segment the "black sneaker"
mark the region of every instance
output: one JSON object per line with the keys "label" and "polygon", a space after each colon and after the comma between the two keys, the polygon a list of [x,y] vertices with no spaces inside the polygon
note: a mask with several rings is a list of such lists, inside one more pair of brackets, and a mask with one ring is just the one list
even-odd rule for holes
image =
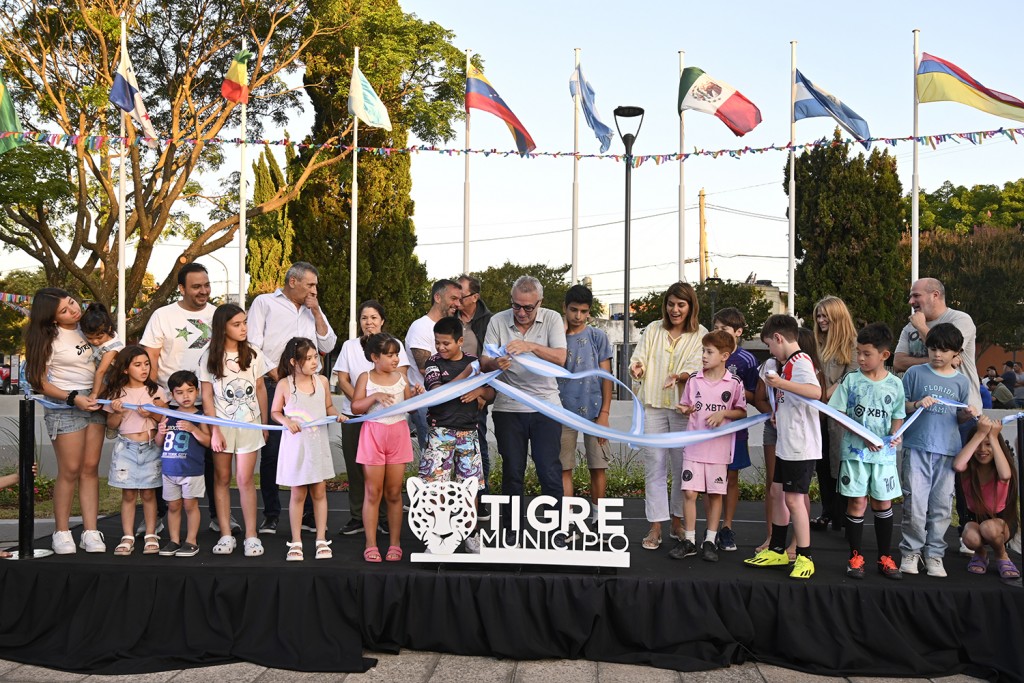
{"label": "black sneaker", "polygon": [[339,534],[348,536],[358,534],[364,532],[364,526],[362,520],[351,519],[339,530]]}
{"label": "black sneaker", "polygon": [[717,562],[719,558],[715,543],[710,541],[704,541],[701,547],[701,556],[702,560],[710,562]]}
{"label": "black sneaker", "polygon": [[302,516],[301,523],[301,530],[305,531],[314,532],[316,531],[316,525],[314,515],[311,513],[307,513]]}
{"label": "black sneaker", "polygon": [[386,520],[381,519],[378,523],[378,532],[382,534],[387,535],[390,533],[388,524]]}
{"label": "black sneaker", "polygon": [[278,517],[265,517],[258,530],[258,534],[276,534],[278,523]]}
{"label": "black sneaker", "polygon": [[182,544],[179,550],[175,554],[176,557],[192,557],[199,553],[199,546],[186,541],[186,542]]}
{"label": "black sneaker", "polygon": [[667,553],[671,559],[683,559],[697,554],[697,550],[695,544],[685,537],[680,541]]}
{"label": "black sneaker", "polygon": [[164,547],[159,550],[159,556],[174,556],[178,552],[181,547],[181,544],[171,541],[169,541]]}
{"label": "black sneaker", "polygon": [[851,557],[848,561],[846,572],[847,577],[855,579],[863,579],[865,575],[864,567],[865,563],[864,557],[854,550]]}

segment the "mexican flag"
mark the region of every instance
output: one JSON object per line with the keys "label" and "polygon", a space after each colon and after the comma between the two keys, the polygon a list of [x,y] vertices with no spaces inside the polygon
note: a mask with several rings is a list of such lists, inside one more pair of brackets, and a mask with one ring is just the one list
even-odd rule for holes
{"label": "mexican flag", "polygon": [[222,96],[227,100],[238,103],[247,104],[249,99],[247,64],[248,60],[254,55],[250,52],[244,50],[239,52],[235,55],[221,89]]}
{"label": "mexican flag", "polygon": [[715,115],[738,136],[742,136],[756,127],[762,121],[760,112],[756,106],[730,85],[712,78],[699,68],[689,67],[684,69],[680,78],[678,98],[678,109],[680,113],[684,110],[689,109]]}
{"label": "mexican flag", "polygon": [[[21,133],[23,129],[14,107],[12,98],[6,88],[2,78],[0,78],[0,133]],[[18,137],[10,136],[8,137],[0,137],[0,154],[25,144]]]}

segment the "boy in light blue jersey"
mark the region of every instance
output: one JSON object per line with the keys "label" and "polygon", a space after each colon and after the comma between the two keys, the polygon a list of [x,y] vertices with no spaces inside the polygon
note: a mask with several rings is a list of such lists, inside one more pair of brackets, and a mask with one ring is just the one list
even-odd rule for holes
{"label": "boy in light blue jersey", "polygon": [[[862,553],[863,523],[869,498],[874,516],[874,524],[879,556],[877,566],[880,573],[889,579],[902,579],[902,574],[892,558],[891,545],[893,522],[892,500],[901,495],[896,459],[897,438],[881,448],[868,445],[860,436],[848,431],[843,434],[839,478],[839,492],[848,499],[846,533],[851,550],[846,573],[849,578],[864,579],[864,558]],[[896,434],[905,419],[905,394],[902,382],[885,369],[885,362],[890,356],[893,338],[890,329],[883,322],[865,326],[857,335],[857,361],[860,371],[847,374],[833,392],[829,405],[859,422],[879,437]]]}
{"label": "boy in light blue jersey", "polygon": [[930,329],[926,341],[929,363],[911,367],[903,377],[907,412],[925,409],[905,433],[901,478],[904,490],[902,538],[900,545],[902,555],[901,570],[904,574],[917,574],[923,552],[926,569],[929,576],[946,577],[942,559],[946,548],[944,535],[950,523],[954,482],[952,463],[962,446],[957,423],[977,415],[977,409],[970,407],[961,409],[945,404],[938,399],[964,404],[969,401],[970,387],[968,379],[956,370],[954,363],[962,351],[964,340],[961,331],[951,323],[941,323]]}

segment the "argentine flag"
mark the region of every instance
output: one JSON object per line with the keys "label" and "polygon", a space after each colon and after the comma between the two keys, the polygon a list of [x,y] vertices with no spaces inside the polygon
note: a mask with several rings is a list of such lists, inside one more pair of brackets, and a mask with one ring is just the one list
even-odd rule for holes
{"label": "argentine flag", "polygon": [[353,69],[348,101],[348,111],[359,120],[370,126],[392,131],[392,127],[388,112],[368,81],[356,65]]}
{"label": "argentine flag", "polygon": [[588,125],[595,134],[600,143],[600,153],[604,154],[609,148],[613,138],[613,131],[600,119],[596,107],[596,96],[593,88],[582,74],[581,67],[577,66],[572,73],[569,83],[570,94],[574,99],[579,92],[585,118]]}
{"label": "argentine flag", "polygon": [[[830,116],[836,120],[840,126],[860,140],[866,140],[870,138],[869,126],[864,119],[829,92],[811,83],[798,69],[796,75],[796,94],[794,112],[794,121],[805,118]],[[862,142],[866,148],[870,149],[871,142]]]}
{"label": "argentine flag", "polygon": [[120,62],[109,97],[109,101],[130,115],[142,129],[146,137],[153,139],[146,143],[153,148],[157,146],[157,134],[152,124],[140,93],[138,83],[129,57],[126,50],[122,50]]}

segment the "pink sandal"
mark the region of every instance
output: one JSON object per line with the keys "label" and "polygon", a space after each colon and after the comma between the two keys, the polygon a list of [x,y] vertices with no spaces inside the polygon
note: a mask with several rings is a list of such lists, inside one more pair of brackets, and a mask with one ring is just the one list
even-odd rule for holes
{"label": "pink sandal", "polygon": [[369,547],[364,549],[363,556],[365,561],[372,563],[379,563],[382,561],[380,553],[378,547]]}
{"label": "pink sandal", "polygon": [[401,547],[392,545],[393,546],[389,546],[385,559],[390,562],[396,562],[402,560],[403,552]]}

